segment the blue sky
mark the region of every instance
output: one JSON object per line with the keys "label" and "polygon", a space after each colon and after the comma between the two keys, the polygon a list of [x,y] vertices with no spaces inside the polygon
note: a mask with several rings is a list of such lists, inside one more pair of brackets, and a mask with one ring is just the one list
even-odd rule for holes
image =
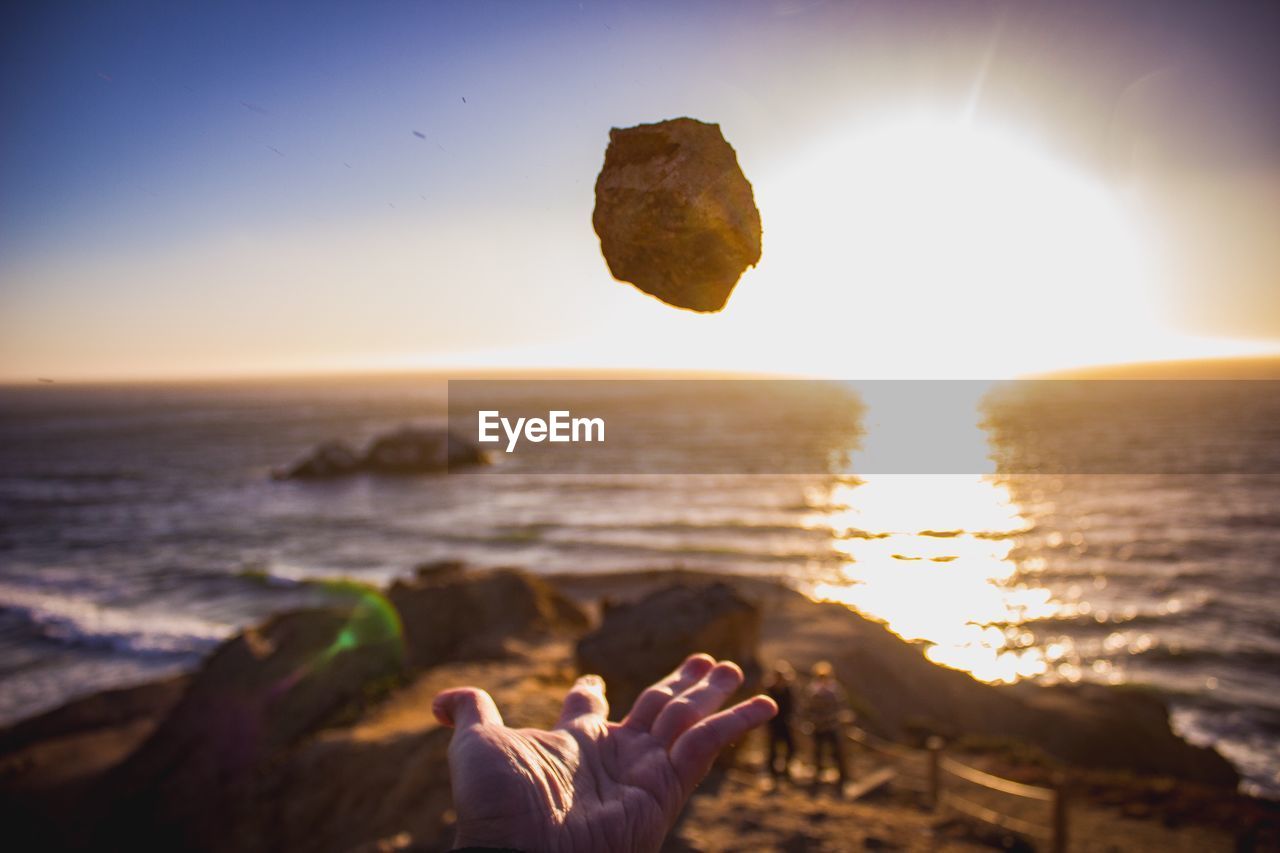
{"label": "blue sky", "polygon": [[[721,123],[757,191],[766,225],[766,260],[776,281],[794,281],[799,269],[769,259],[769,227],[799,235],[803,217],[840,217],[844,201],[788,190],[787,177],[836,142],[855,152],[859,132],[911,116],[1012,128],[1027,145],[1119,195],[1142,193],[1156,244],[1196,249],[1160,254],[1169,323],[1191,333],[1270,340],[1280,333],[1271,232],[1276,198],[1277,94],[1269,75],[1277,15],[1259,3],[1218,4],[1216,14],[1190,3],[1075,4],[1066,12],[1003,3],[763,2],[585,3],[581,2],[9,4],[1,14],[0,250],[0,375],[97,376],[304,370],[503,360],[642,365],[646,340],[667,338],[697,367],[700,347],[747,342],[784,303],[746,296],[745,319],[710,318],[699,326],[608,280],[589,226],[591,189],[610,127],[686,114]],[[813,319],[794,305],[791,327]],[[1206,297],[1206,269],[1218,279]]]}
{"label": "blue sky", "polygon": [[[518,181],[536,165],[503,158],[504,134],[527,126],[530,112],[565,108],[554,87],[557,74],[571,72],[569,63],[552,63],[546,46],[572,40],[562,27],[582,14],[572,7],[510,3],[484,6],[453,4],[308,4],[305,10],[283,4],[105,4],[84,10],[36,13],[9,28],[7,115],[13,117],[3,143],[4,229],[8,251],[39,250],[75,239],[86,243],[161,239],[233,221],[250,227],[284,219],[350,215],[354,208],[429,203],[448,205],[470,196],[480,183],[470,165],[484,165],[487,181]],[[538,76],[540,105],[518,86],[522,75]],[[595,48],[582,59],[601,61],[605,52]]]}

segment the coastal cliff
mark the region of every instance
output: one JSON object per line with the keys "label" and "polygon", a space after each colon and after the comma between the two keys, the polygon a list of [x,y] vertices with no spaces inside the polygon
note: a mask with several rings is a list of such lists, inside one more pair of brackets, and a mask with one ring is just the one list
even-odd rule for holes
{"label": "coastal cliff", "polygon": [[[139,837],[174,850],[275,850],[448,849],[452,817],[445,752],[450,735],[430,715],[430,697],[445,687],[471,683],[492,691],[510,725],[550,726],[581,663],[603,671],[618,708],[634,683],[668,667],[668,658],[708,644],[743,659],[750,673],[783,658],[800,667],[828,659],[857,702],[860,727],[908,746],[940,734],[954,751],[1005,775],[1036,784],[1068,771],[1082,800],[1075,820],[1154,845],[1165,835],[1197,840],[1201,849],[1228,849],[1240,833],[1274,832],[1277,816],[1272,806],[1234,794],[1237,775],[1222,757],[1174,737],[1161,702],[1140,690],[1097,687],[989,686],[929,662],[920,649],[840,605],[816,603],[773,581],[670,572],[540,578],[515,570],[473,571],[452,563],[429,566],[384,591],[350,585],[335,592],[332,606],[283,613],[226,641],[191,675],[95,695],[0,731],[0,816],[20,849],[132,849]],[[854,836],[908,849],[965,849],[992,841],[976,829],[941,823],[906,792],[892,790],[858,803],[799,795],[798,788],[762,793],[755,784],[759,755],[750,742],[706,782],[670,839],[671,849],[719,849],[731,838],[753,847],[785,846],[789,837],[811,849],[846,849]],[[630,623],[656,626],[646,634]]]}

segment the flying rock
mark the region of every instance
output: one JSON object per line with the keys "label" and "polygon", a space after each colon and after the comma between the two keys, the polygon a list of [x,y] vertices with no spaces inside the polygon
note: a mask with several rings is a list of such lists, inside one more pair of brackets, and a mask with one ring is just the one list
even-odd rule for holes
{"label": "flying rock", "polygon": [[734,149],[725,141],[719,126],[685,117],[623,129],[612,128],[604,163],[596,182],[593,224],[612,275],[669,304],[703,313],[722,310],[743,272],[761,257],[761,223],[751,186],[740,169]]}

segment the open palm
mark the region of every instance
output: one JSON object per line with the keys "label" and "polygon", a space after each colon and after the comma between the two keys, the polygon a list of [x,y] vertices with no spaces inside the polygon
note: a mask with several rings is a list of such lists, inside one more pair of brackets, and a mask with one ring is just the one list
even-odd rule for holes
{"label": "open palm", "polygon": [[457,846],[504,847],[532,851],[650,851],[658,849],[690,794],[723,748],[774,715],[777,706],[761,695],[719,713],[715,713],[744,680],[738,665],[699,654],[692,656],[668,676],[643,691],[622,723],[609,722],[603,681],[597,676],[584,676],[569,690],[560,719],[552,730],[506,728],[490,695],[480,689],[458,688],[441,692],[432,705],[438,720],[457,729],[448,750],[458,829]]}

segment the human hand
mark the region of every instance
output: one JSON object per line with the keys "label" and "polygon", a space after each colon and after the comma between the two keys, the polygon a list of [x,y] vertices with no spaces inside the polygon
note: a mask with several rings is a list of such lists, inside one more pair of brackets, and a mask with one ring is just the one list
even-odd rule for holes
{"label": "human hand", "polygon": [[456,846],[505,847],[529,851],[657,851],[690,795],[722,749],[778,712],[772,700],[761,694],[719,713],[715,712],[741,684],[744,676],[736,664],[701,654],[691,656],[671,674],[643,691],[622,723],[609,722],[603,681],[597,676],[582,676],[568,693],[558,722],[552,730],[507,728],[488,692],[467,686],[443,691],[433,701],[433,712],[441,723],[456,727],[448,752],[458,831]]}

